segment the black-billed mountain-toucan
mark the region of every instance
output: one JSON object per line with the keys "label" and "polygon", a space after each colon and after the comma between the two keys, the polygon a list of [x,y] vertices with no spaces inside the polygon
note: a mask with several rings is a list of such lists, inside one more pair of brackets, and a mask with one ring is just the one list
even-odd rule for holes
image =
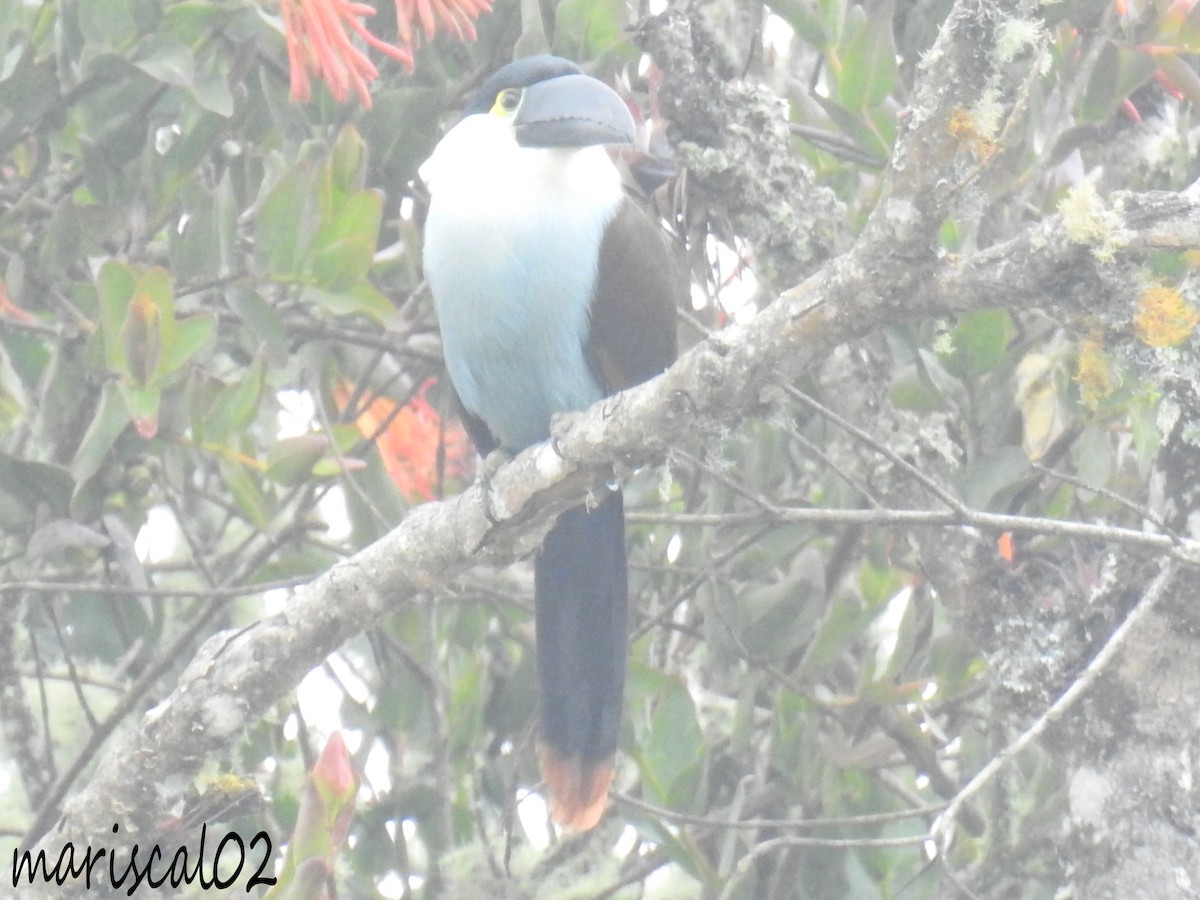
{"label": "black-billed mountain-toucan", "polygon": [[[659,375],[676,357],[676,304],[687,286],[657,220],[627,194],[612,146],[633,145],[636,129],[627,105],[615,92],[565,59],[539,55],[507,64],[485,81],[461,120],[446,134],[419,171],[430,192],[422,261],[438,316],[447,368],[468,430],[480,452],[517,451],[548,438],[553,414],[584,409],[605,396]],[[556,821],[572,828],[591,828],[604,812],[620,724],[627,650],[627,567],[622,494],[617,489],[589,509],[586,504],[563,512],[551,529],[535,562],[535,602],[541,710],[541,764]]]}

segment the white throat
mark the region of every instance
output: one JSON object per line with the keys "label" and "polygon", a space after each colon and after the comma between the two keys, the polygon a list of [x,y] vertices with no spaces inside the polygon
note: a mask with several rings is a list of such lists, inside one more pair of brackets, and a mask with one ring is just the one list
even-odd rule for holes
{"label": "white throat", "polygon": [[624,196],[619,173],[603,148],[524,149],[517,144],[509,121],[482,113],[465,118],[445,136],[418,172],[432,194],[425,227],[424,268],[436,304],[449,373],[465,407],[484,421],[503,446],[515,450],[548,436],[550,415],[559,411],[584,409],[604,393],[592,374],[585,353],[600,241]]}

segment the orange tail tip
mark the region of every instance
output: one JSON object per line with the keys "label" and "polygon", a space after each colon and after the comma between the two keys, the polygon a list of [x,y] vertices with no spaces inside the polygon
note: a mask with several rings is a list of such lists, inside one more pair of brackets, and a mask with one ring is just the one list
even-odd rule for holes
{"label": "orange tail tip", "polygon": [[540,748],[540,767],[550,795],[552,817],[556,823],[566,828],[583,831],[591,829],[598,823],[606,809],[608,792],[614,773],[612,760],[588,761],[578,756],[569,756],[543,744]]}

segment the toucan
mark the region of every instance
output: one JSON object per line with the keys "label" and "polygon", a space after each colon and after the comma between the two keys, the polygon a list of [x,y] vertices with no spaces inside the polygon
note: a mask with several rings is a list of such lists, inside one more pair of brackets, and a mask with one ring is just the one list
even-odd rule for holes
{"label": "toucan", "polygon": [[[515,60],[486,79],[463,114],[418,170],[430,193],[424,229],[423,268],[438,317],[446,366],[467,429],[482,456],[497,450],[513,453],[549,438],[553,415],[584,409],[603,398],[660,374],[676,357],[676,306],[687,283],[658,219],[644,208],[627,185],[636,130],[628,105],[616,92],[566,59],[541,55]],[[553,523],[535,560],[535,618],[541,718],[539,757],[554,820],[575,830],[593,828],[606,808],[621,718],[627,650],[627,568],[622,492],[608,488],[603,497],[567,510]]]}

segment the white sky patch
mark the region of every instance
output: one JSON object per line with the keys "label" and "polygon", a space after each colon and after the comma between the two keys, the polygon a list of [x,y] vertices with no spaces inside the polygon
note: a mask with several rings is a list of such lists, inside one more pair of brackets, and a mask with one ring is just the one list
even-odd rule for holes
{"label": "white sky patch", "polygon": [[371,692],[368,686],[358,675],[354,667],[341,654],[333,654],[327,660],[329,667],[333,670],[345,691],[356,703],[365,704],[371,699]]}
{"label": "white sky patch", "polygon": [[[319,665],[309,672],[296,689],[297,704],[308,727],[324,734],[329,734],[342,728],[339,712],[342,695],[341,688],[328,677]],[[348,748],[357,748],[357,742],[352,743],[349,731],[343,731]]]}
{"label": "white sky patch", "polygon": [[764,23],[762,39],[765,48],[785,58],[790,56],[791,45],[795,35],[794,29],[780,16],[773,14],[768,14]]}
{"label": "white sky patch", "polygon": [[390,771],[391,765],[390,760],[391,754],[381,741],[375,740],[368,754],[363,773],[367,784],[376,796],[385,793],[391,789]]}
{"label": "white sky patch", "polygon": [[532,791],[518,792],[516,810],[522,829],[534,850],[541,852],[546,850],[551,844],[551,835],[548,824],[548,807],[542,795]]}
{"label": "white sky patch", "polygon": [[311,395],[308,391],[282,390],[276,396],[281,408],[277,414],[279,426],[276,437],[280,440],[309,433],[313,430],[315,422],[315,406]]}
{"label": "white sky patch", "polygon": [[178,546],[181,535],[177,521],[172,511],[165,505],[156,505],[148,510],[146,522],[139,530],[134,542],[135,554],[144,563],[161,563],[172,558]]}
{"label": "white sky patch", "polygon": [[262,596],[264,614],[268,615],[272,615],[283,611],[289,601],[292,592],[284,588],[276,588],[265,591]]}
{"label": "white sky patch", "polygon": [[874,676],[879,678],[887,669],[897,648],[900,628],[914,592],[911,585],[901,589],[889,600],[884,610],[869,626],[869,633],[876,645]]}
{"label": "white sky patch", "polygon": [[830,96],[828,84],[826,78],[826,67],[822,66],[819,72],[817,80],[813,87],[814,94],[827,100]]}
{"label": "white sky patch", "polygon": [[[410,866],[419,870],[428,864],[427,852],[420,840],[415,824],[411,819],[405,818],[399,822],[400,833],[408,848]],[[377,883],[379,895],[389,898],[398,898],[405,895],[404,881],[399,872],[392,872]],[[417,874],[409,874],[408,879],[409,893],[420,891],[425,882],[423,877]],[[393,842],[398,840],[396,821],[389,821],[384,825]]]}
{"label": "white sky patch", "polygon": [[671,537],[668,542],[666,550],[666,560],[668,564],[672,564],[676,563],[681,553],[683,545],[682,535],[676,531]]}
{"label": "white sky patch", "polygon": [[348,753],[352,756],[358,752],[362,745],[363,737],[363,733],[361,729],[353,728],[334,729],[340,731]]}
{"label": "white sky patch", "polygon": [[696,896],[700,893],[699,886],[681,867],[675,864],[657,867],[645,880],[645,890],[643,896],[649,900],[670,900],[674,898]]}
{"label": "white sky patch", "polygon": [[[380,896],[392,900],[405,896],[404,880],[396,873],[390,873],[377,883],[376,888]],[[410,892],[419,891],[425,881],[416,875],[409,877]]]}
{"label": "white sky patch", "polygon": [[622,859],[632,852],[638,841],[639,837],[637,830],[631,826],[627,825],[623,828],[621,835],[613,848],[613,855]]}
{"label": "white sky patch", "polygon": [[318,502],[317,508],[320,516],[328,524],[327,538],[335,542],[344,540],[350,536],[351,530],[351,525],[347,508],[345,494],[340,485],[334,485]]}
{"label": "white sky patch", "polygon": [[156,129],[154,136],[155,151],[161,155],[165,155],[172,147],[178,138],[182,133],[181,126],[177,123],[173,123],[169,125],[162,126]]}

